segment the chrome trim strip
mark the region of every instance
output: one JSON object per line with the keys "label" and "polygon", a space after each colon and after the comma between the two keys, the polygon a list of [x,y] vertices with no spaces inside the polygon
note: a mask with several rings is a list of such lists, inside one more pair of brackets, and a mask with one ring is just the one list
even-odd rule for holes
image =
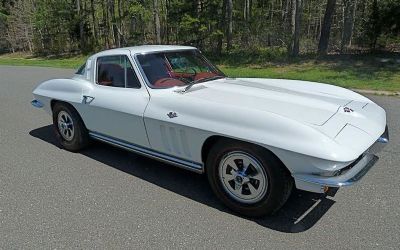
{"label": "chrome trim strip", "polygon": [[44,106],[40,101],[36,100],[32,100],[31,103],[31,105],[37,108],[42,108]]}
{"label": "chrome trim strip", "polygon": [[120,148],[152,158],[161,161],[172,164],[172,165],[198,173],[203,173],[204,171],[203,164],[189,161],[168,155],[159,152],[126,142],[104,135],[94,132],[89,132],[90,137],[97,140],[107,143]]}

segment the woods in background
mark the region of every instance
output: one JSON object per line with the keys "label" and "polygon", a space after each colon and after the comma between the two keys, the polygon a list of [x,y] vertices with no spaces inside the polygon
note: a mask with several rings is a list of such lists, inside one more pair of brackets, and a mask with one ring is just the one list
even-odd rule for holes
{"label": "woods in background", "polygon": [[146,44],[177,44],[192,45],[216,54],[233,51],[256,51],[269,50],[273,53],[286,54],[294,57],[302,53],[344,53],[369,51],[373,49],[400,50],[400,0],[0,0],[0,52],[11,52],[24,51],[39,55],[52,55],[86,53],[110,48]]}

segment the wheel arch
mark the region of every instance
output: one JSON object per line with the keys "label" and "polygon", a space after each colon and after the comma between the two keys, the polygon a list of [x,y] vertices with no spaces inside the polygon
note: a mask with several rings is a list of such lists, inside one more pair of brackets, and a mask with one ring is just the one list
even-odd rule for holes
{"label": "wheel arch", "polygon": [[82,118],[82,117],[78,110],[71,104],[65,101],[56,99],[51,99],[50,102],[51,111],[53,111],[54,106],[58,103],[60,103],[67,106],[75,111],[78,115],[86,129],[87,129],[86,125],[83,119]]}
{"label": "wheel arch", "polygon": [[[260,148],[263,150],[268,152],[280,162],[289,175],[291,175],[291,171],[288,168],[278,156],[271,150],[264,146],[251,142],[234,138],[229,137],[221,135],[212,135],[205,140],[202,146],[201,153],[201,158],[203,163],[205,164],[207,160],[208,155],[212,147],[220,140],[235,141],[252,145]],[[206,172],[206,167],[204,167],[204,172]]]}
{"label": "wheel arch", "polygon": [[53,111],[54,106],[58,103],[59,103],[69,106],[69,107],[74,109],[79,115],[79,113],[75,107],[69,103],[65,101],[57,99],[51,99],[50,102],[51,110]]}

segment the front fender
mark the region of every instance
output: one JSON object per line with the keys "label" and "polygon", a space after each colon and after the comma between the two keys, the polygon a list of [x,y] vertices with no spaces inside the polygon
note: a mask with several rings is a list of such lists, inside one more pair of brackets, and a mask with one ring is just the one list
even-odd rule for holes
{"label": "front fender", "polygon": [[41,83],[33,90],[33,94],[36,100],[40,101],[43,105],[43,109],[50,114],[52,113],[51,106],[51,100],[56,100],[63,101],[67,102],[71,104],[78,104],[82,103],[83,99],[83,93],[93,88],[90,83],[84,80],[76,79],[53,79]]}
{"label": "front fender", "polygon": [[[184,127],[191,128],[201,132],[201,136],[195,138],[191,143],[201,144],[195,147],[199,149],[208,137],[217,135],[249,142],[260,145],[268,149],[277,155],[287,166],[295,171],[296,166],[301,165],[295,161],[299,156],[310,157],[309,163],[314,162],[312,165],[319,165],[318,159],[322,159],[330,162],[347,163],[353,161],[359,156],[351,149],[345,149],[329,137],[316,129],[301,122],[284,117],[274,113],[218,103],[216,106],[215,103],[195,98],[191,98],[183,94],[173,93],[171,94],[163,93],[171,90],[161,90],[153,95],[145,113],[145,119],[159,120],[166,123],[173,123]],[[178,117],[172,119],[165,115],[172,111],[176,112]],[[335,168],[335,165],[330,164],[325,168]],[[200,151],[195,160],[201,159]],[[342,164],[336,164],[337,167]]]}

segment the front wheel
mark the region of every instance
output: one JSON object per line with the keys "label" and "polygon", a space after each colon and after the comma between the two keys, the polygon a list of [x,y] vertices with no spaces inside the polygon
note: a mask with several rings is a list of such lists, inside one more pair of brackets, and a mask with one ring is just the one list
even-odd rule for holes
{"label": "front wheel", "polygon": [[69,151],[76,152],[82,149],[88,145],[89,141],[89,137],[88,132],[79,115],[75,109],[69,105],[64,103],[56,103],[53,108],[53,123],[56,131],[56,135],[60,142],[63,147]]}
{"label": "front wheel", "polygon": [[246,216],[253,217],[257,217],[271,214],[278,210],[287,200],[291,192],[293,184],[292,178],[281,162],[270,152],[258,146],[247,143],[228,140],[220,140],[210,150],[206,164],[208,179],[213,190],[219,199],[232,210]]}

